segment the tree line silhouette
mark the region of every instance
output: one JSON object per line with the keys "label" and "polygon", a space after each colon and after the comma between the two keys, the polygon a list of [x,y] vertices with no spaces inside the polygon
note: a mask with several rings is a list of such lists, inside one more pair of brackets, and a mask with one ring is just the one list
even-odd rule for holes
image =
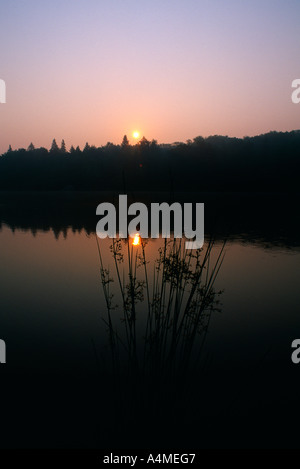
{"label": "tree line silhouette", "polygon": [[109,142],[104,146],[98,147],[87,143],[83,149],[72,146],[68,152],[64,139],[59,146],[54,138],[50,149],[36,148],[31,142],[27,149],[14,150],[10,147],[0,158],[0,190],[99,190],[125,192],[134,190],[151,191],[218,191],[234,192],[239,191],[297,191],[300,166],[300,130],[288,132],[272,132],[254,137],[234,138],[216,135],[205,138],[199,136],[186,142],[176,142],[172,144],[159,144],[154,140],[150,141],[143,137],[136,145],[130,145],[126,134],[119,146]]}

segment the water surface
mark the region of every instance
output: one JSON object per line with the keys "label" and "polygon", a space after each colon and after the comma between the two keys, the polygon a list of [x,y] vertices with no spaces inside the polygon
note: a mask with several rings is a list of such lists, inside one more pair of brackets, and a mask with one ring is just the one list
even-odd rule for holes
{"label": "water surface", "polygon": [[[280,230],[271,237],[265,232],[235,232],[227,241],[224,260],[215,283],[216,291],[222,290],[220,311],[212,313],[199,366],[186,384],[185,394],[176,398],[166,413],[160,413],[157,424],[142,419],[135,423],[132,410],[121,414],[108,397],[123,391],[116,388],[112,370],[103,365],[109,347],[107,326],[103,321],[107,313],[100,276],[100,267],[95,233],[88,227],[71,223],[49,226],[24,225],[21,213],[10,222],[3,215],[0,236],[1,336],[7,343],[7,364],[1,368],[2,400],[5,406],[3,417],[5,431],[2,436],[2,447],[81,447],[130,446],[129,428],[137,445],[143,446],[145,439],[157,448],[162,441],[177,447],[224,447],[247,446],[268,447],[297,445],[295,427],[299,411],[297,393],[300,369],[291,362],[291,341],[300,336],[299,293],[300,253],[295,236],[290,236]],[[114,264],[110,249],[110,240],[100,241],[103,261],[114,277]],[[159,239],[147,243],[147,259],[151,267],[163,242]],[[213,263],[222,245],[222,233],[218,234],[212,254]]]}

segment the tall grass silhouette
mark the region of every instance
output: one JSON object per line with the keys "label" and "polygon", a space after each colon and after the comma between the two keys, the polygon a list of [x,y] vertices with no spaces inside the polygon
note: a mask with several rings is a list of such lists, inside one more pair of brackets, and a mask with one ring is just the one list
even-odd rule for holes
{"label": "tall grass silhouette", "polygon": [[220,291],[215,290],[214,285],[224,258],[225,241],[219,248],[216,258],[212,262],[212,251],[217,248],[212,238],[206,243],[206,247],[198,250],[186,250],[184,239],[165,239],[154,262],[147,261],[147,241],[141,240],[140,246],[134,246],[130,238],[126,240],[114,239],[110,248],[114,267],[112,271],[104,265],[100,242],[97,238],[101,282],[106,305],[106,314],[103,318],[107,328],[110,354],[107,371],[112,375],[113,391],[111,396],[118,415],[122,412],[125,419],[130,417],[131,422],[143,418],[151,419],[163,414],[170,420],[179,401],[182,405],[184,395],[189,383],[189,376],[198,371],[202,351],[212,313],[220,310]]}

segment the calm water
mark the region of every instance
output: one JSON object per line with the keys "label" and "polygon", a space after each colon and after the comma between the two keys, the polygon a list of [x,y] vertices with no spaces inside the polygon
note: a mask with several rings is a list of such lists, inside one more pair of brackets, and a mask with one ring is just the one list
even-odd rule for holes
{"label": "calm water", "polygon": [[[103,321],[106,313],[95,234],[88,229],[69,226],[50,227],[23,226],[21,213],[20,219],[16,216],[14,225],[3,217],[0,238],[1,267],[0,272],[1,298],[0,336],[7,343],[7,364],[1,367],[1,387],[3,408],[1,443],[3,447],[121,447],[130,447],[132,440],[139,446],[167,444],[171,447],[224,447],[247,446],[268,447],[297,445],[296,425],[300,410],[298,404],[300,365],[293,365],[290,358],[292,340],[300,337],[300,251],[293,237],[277,237],[235,235],[230,238],[225,248],[225,257],[215,283],[215,290],[222,290],[220,311],[212,312],[199,365],[187,382],[185,390],[172,400],[175,389],[163,390],[173,403],[165,412],[160,409],[155,419],[150,422],[146,412],[144,418],[135,421],[133,403],[128,401],[128,409],[118,410],[111,396],[122,394],[124,383],[117,384],[106,360],[108,345],[108,328]],[[114,273],[114,265],[109,247],[111,242],[101,241],[102,262]],[[147,259],[151,268],[162,244],[162,240],[153,240],[147,246]],[[216,259],[223,242],[221,234],[213,248],[212,261]],[[127,407],[124,398],[121,405]]]}

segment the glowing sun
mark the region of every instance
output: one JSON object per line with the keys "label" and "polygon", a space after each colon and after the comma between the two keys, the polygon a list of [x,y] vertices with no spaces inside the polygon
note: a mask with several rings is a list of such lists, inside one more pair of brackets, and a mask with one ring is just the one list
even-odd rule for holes
{"label": "glowing sun", "polygon": [[133,240],[132,243],[133,246],[139,246],[141,243],[141,238],[139,234],[140,233],[136,233],[136,235],[135,235]]}
{"label": "glowing sun", "polygon": [[140,135],[141,134],[137,131],[134,131],[132,135],[133,135],[133,138],[138,139]]}

